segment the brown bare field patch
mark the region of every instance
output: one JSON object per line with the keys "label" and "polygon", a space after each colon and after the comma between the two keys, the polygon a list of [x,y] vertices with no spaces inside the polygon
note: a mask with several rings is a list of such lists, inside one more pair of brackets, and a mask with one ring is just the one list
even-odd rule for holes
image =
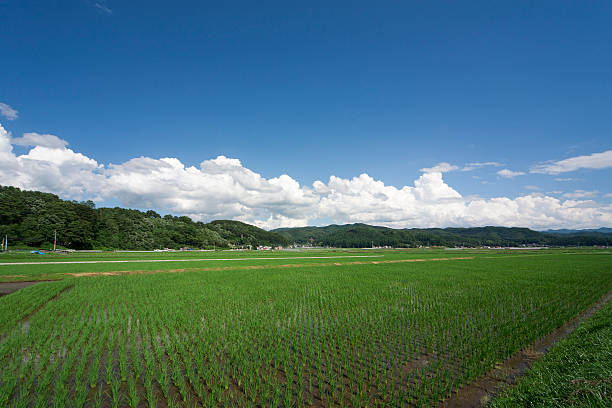
{"label": "brown bare field patch", "polygon": [[383,264],[407,263],[416,262],[441,261],[464,260],[474,259],[474,257],[452,257],[448,258],[428,258],[418,259],[396,260],[372,261],[363,261],[324,263],[298,264],[266,265],[233,266],[231,267],[215,267],[193,268],[145,270],[112,271],[104,272],[90,272],[68,273],[64,274],[75,277],[98,276],[111,276],[122,275],[145,274],[168,273],[193,272],[200,271],[220,271],[243,270],[275,269],[288,268],[316,267],[325,266],[348,266],[352,265]]}

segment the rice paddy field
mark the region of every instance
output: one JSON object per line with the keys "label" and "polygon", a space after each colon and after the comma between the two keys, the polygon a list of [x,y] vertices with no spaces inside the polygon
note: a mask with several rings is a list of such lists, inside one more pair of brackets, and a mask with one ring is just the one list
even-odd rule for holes
{"label": "rice paddy field", "polygon": [[514,251],[490,250],[323,250],[315,251],[147,253],[81,253],[62,255],[0,254],[0,282],[41,281],[0,298],[0,406],[29,407],[194,407],[310,407],[438,406],[525,347],[559,327],[612,292],[612,255],[609,250],[536,250]]}

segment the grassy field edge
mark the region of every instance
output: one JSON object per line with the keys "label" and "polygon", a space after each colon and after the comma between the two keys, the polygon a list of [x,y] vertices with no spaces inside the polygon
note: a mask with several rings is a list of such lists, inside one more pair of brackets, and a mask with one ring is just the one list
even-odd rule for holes
{"label": "grassy field edge", "polygon": [[612,407],[612,302],[608,301],[604,307],[585,321],[569,336],[552,347],[548,353],[531,367],[515,386],[504,391],[488,405],[493,408],[512,407]]}

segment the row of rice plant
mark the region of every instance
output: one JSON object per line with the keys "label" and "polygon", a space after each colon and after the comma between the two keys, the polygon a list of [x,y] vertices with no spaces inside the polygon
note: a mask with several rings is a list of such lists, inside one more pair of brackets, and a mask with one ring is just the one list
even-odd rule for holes
{"label": "row of rice plant", "polygon": [[435,406],[459,388],[489,371],[495,364],[560,325],[612,290],[612,262],[605,256],[579,255],[562,257],[531,257],[475,260],[450,263],[358,265],[339,268],[316,267],[284,270],[216,271],[169,274],[81,278],[36,286],[0,299],[2,314],[0,353],[0,406],[33,407],[94,406],[129,407],[186,406],[297,406]]}

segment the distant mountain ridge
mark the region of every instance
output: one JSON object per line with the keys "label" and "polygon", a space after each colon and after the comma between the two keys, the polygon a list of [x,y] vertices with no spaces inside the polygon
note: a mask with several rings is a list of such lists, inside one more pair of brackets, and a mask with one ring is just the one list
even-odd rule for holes
{"label": "distant mountain ridge", "polygon": [[543,232],[551,234],[582,234],[595,233],[608,234],[612,234],[612,228],[601,227],[603,228],[593,229],[553,229],[542,231]]}
{"label": "distant mountain ridge", "polygon": [[333,225],[320,227],[279,228],[271,231],[284,235],[289,241],[306,245],[318,245],[338,247],[361,247],[382,246],[405,247],[432,246],[500,246],[542,245],[575,246],[612,245],[612,233],[588,232],[566,233],[568,234],[539,232],[526,228],[489,226],[485,227],[457,228],[395,229],[358,223],[357,224]]}
{"label": "distant mountain ridge", "polygon": [[63,200],[53,194],[34,191],[26,191],[13,187],[0,186],[0,236],[8,236],[10,246],[35,247],[51,247],[55,231],[57,231],[58,245],[75,249],[124,249],[147,250],[166,248],[217,248],[271,246],[286,246],[290,244],[319,245],[334,247],[364,247],[381,246],[404,247],[433,246],[506,246],[539,245],[576,246],[612,245],[612,228],[602,228],[590,231],[558,230],[550,232],[538,232],[527,228],[487,227],[461,228],[395,229],[364,224],[331,225],[322,227],[281,228],[269,231],[239,221],[219,220],[208,223],[196,222],[185,216],[161,215],[152,210],[146,211],[121,208],[95,208],[93,201],[81,202]]}

